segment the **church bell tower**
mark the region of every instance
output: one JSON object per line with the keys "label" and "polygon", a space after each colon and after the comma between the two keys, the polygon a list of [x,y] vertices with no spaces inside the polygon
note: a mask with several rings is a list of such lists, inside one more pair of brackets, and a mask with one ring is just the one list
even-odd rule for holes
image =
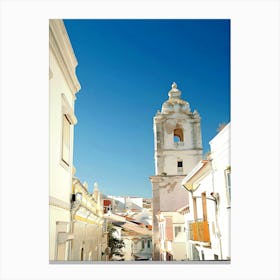
{"label": "church bell tower", "polygon": [[155,171],[156,175],[184,175],[188,174],[198,161],[202,159],[202,145],[200,123],[200,116],[196,110],[192,113],[190,109],[189,103],[181,99],[181,92],[177,87],[176,83],[173,83],[171,89],[168,94],[169,98],[166,102],[163,103],[161,112],[158,112],[154,118],[154,136],[155,158]]}
{"label": "church bell tower", "polygon": [[177,88],[177,84],[173,83],[171,89],[168,93],[169,99],[164,102],[160,111],[158,111],[153,120],[154,140],[155,175],[150,177],[152,185],[153,197],[153,243],[154,247],[153,254],[153,260],[160,260],[159,251],[159,235],[158,222],[156,216],[159,212],[175,212],[180,208],[188,204],[188,193],[181,188],[181,183],[184,178],[202,158],[203,151],[202,146],[201,131],[200,124],[201,118],[195,109],[192,113],[188,102],[181,99],[181,91]]}

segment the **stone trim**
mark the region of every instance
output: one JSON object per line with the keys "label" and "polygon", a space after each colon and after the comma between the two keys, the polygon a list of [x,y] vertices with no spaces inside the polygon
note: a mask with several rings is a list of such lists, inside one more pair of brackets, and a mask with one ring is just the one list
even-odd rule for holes
{"label": "stone trim", "polygon": [[80,84],[76,75],[75,70],[78,63],[76,58],[68,35],[66,29],[62,20],[54,19],[49,20],[49,44],[50,48],[53,52],[61,69],[70,88],[73,95],[74,96],[81,88]]}
{"label": "stone trim", "polygon": [[80,221],[85,223],[98,225],[100,226],[102,225],[102,221],[100,221],[98,217],[96,219],[94,216],[94,220],[80,216],[76,214],[74,217],[75,222],[76,221]]}
{"label": "stone trim", "polygon": [[[188,151],[201,151],[204,149],[199,147],[195,148],[185,148],[183,145],[180,149],[180,145],[179,148],[175,148],[169,149],[171,148],[165,149],[161,149],[160,151],[158,150],[154,150],[157,152],[161,152],[163,155],[163,152],[168,151],[174,152],[175,151],[183,151],[181,152]],[[196,155],[196,153],[193,154]]]}
{"label": "stone trim", "polygon": [[49,197],[49,205],[58,207],[66,210],[70,210],[70,202],[68,203],[57,198],[50,196]]}
{"label": "stone trim", "polygon": [[157,183],[164,181],[166,179],[170,178],[174,178],[174,180],[179,180],[177,181],[184,179],[186,176],[186,174],[181,174],[183,175],[158,175],[150,176],[149,178],[152,183],[155,182],[159,182]]}

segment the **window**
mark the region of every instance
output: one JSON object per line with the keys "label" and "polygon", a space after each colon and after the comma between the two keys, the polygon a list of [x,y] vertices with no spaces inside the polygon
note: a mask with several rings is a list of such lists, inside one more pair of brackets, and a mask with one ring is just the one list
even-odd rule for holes
{"label": "window", "polygon": [[142,240],[142,249],[146,248],[145,247],[145,242],[146,241]]}
{"label": "window", "polygon": [[61,95],[62,115],[62,127],[61,132],[62,136],[61,141],[62,141],[61,146],[61,160],[63,164],[64,168],[65,166],[69,167],[71,162],[71,125],[75,125],[77,122],[77,120],[74,114],[72,107],[64,94]]}
{"label": "window", "polygon": [[231,169],[229,166],[225,171],[225,183],[227,195],[228,204],[230,207],[231,201]]}
{"label": "window", "polygon": [[182,173],[183,171],[183,161],[182,160],[178,160],[177,163],[177,171],[178,173]]}
{"label": "window", "polygon": [[151,240],[148,240],[147,247],[150,248],[151,246]]}
{"label": "window", "polygon": [[69,167],[70,161],[70,126],[71,124],[67,116],[67,115],[64,114],[63,117],[62,138],[62,159]]}
{"label": "window", "polygon": [[175,235],[175,239],[179,233],[180,231],[181,233],[181,226],[175,226],[174,229]]}

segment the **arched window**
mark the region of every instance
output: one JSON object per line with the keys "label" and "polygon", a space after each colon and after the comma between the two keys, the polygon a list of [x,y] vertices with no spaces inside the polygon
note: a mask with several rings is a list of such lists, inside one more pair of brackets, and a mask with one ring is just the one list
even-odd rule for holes
{"label": "arched window", "polygon": [[178,128],[174,129],[174,141],[175,143],[179,142],[183,142],[184,140],[183,134],[183,130],[181,128]]}
{"label": "arched window", "polygon": [[84,248],[82,248],[81,251],[81,261],[83,261],[84,257]]}

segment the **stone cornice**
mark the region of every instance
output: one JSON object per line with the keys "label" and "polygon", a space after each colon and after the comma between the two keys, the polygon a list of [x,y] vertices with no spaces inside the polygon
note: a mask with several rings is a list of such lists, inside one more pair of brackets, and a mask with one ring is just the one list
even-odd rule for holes
{"label": "stone cornice", "polygon": [[76,75],[75,71],[78,63],[71,45],[71,43],[66,30],[64,24],[62,20],[55,19],[49,21],[49,43],[50,49],[54,54],[62,71],[69,86],[73,95],[75,95],[79,91],[81,87]]}
{"label": "stone cornice", "polygon": [[178,151],[178,150],[183,152],[186,151],[201,151],[204,149],[200,147],[194,148],[189,148],[180,147],[171,149],[170,148],[166,149],[159,149],[162,151],[156,150],[154,151],[158,153],[156,154],[163,154],[163,152],[170,151]]}
{"label": "stone cornice", "polygon": [[96,208],[97,206],[97,202],[94,198],[88,191],[85,187],[77,178],[73,178],[73,189],[74,193],[80,192],[82,193],[85,200],[90,203],[91,207]]}
{"label": "stone cornice", "polygon": [[49,196],[49,205],[58,207],[66,210],[70,210],[70,203],[68,203],[66,202],[51,196]]}
{"label": "stone cornice", "polygon": [[104,219],[95,215],[91,215],[88,217],[84,217],[78,214],[77,214],[73,217],[74,219],[72,220],[77,221],[79,221],[90,224],[96,224],[101,226],[103,224],[104,220]]}
{"label": "stone cornice", "polygon": [[169,178],[173,178],[175,181],[179,181],[185,178],[186,176],[186,174],[182,175],[154,175],[149,177],[149,178],[151,181],[152,182],[158,183],[163,181],[165,180],[169,180]]}

